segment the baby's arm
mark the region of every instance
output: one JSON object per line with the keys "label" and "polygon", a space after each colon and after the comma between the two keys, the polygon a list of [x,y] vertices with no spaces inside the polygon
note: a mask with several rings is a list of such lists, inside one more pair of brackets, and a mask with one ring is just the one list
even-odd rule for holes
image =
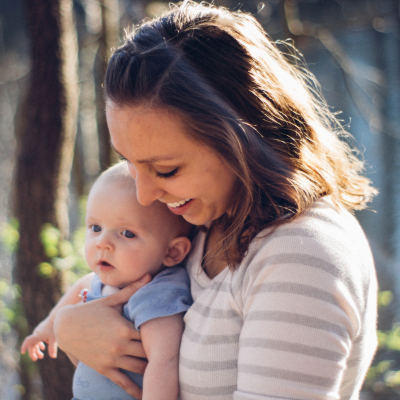
{"label": "baby's arm", "polygon": [[95,273],[89,273],[81,278],[70,288],[66,292],[54,307],[46,318],[37,325],[32,334],[26,337],[21,346],[21,353],[24,354],[27,350],[31,360],[36,361],[44,357],[43,351],[45,348],[45,342],[48,346],[48,353],[51,358],[57,358],[57,344],[54,333],[53,325],[57,312],[64,306],[78,303],[80,299],[79,295],[84,288],[90,287],[94,274]]}
{"label": "baby's arm", "polygon": [[157,400],[161,399],[166,400],[177,400],[179,392],[178,372],[179,350],[182,332],[183,332],[183,314],[177,314],[172,316],[157,318],[149,321],[143,324],[140,328],[142,343],[148,360],[148,364],[145,370],[143,382],[143,400]]}

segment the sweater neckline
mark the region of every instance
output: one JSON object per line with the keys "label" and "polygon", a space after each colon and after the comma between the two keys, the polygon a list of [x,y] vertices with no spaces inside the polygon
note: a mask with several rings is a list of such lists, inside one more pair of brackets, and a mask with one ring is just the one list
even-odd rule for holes
{"label": "sweater neckline", "polygon": [[202,267],[202,261],[203,255],[207,232],[203,231],[199,231],[194,240],[193,251],[189,258],[188,263],[190,267],[192,276],[197,282],[197,283],[203,287],[209,286],[209,285],[222,279],[229,270],[228,265],[222,270],[214,277],[210,278]]}

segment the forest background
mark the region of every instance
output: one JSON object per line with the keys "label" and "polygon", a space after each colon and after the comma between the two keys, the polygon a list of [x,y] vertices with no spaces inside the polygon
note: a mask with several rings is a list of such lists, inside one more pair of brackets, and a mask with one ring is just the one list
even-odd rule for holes
{"label": "forest background", "polygon": [[[104,118],[101,82],[110,48],[118,44],[124,29],[146,17],[158,15],[168,7],[168,2],[136,0],[14,0],[0,2],[0,265],[0,398],[8,400],[69,399],[72,368],[65,358],[42,361],[36,365],[18,354],[20,338],[45,316],[70,281],[87,270],[82,258],[81,210],[87,190],[96,175],[113,160]],[[379,349],[364,386],[363,398],[389,400],[400,397],[400,223],[400,173],[400,0],[302,0],[228,1],[214,3],[252,12],[274,40],[292,40],[303,55],[308,66],[321,83],[323,94],[354,137],[367,166],[367,173],[380,193],[369,210],[356,214],[369,237],[376,262],[380,286]]]}

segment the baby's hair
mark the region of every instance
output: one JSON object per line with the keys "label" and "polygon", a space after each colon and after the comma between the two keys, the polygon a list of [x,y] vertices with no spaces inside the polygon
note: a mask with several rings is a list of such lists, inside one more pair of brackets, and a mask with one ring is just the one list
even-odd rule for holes
{"label": "baby's hair", "polygon": [[[136,198],[136,191],[135,180],[130,174],[128,166],[126,161],[120,161],[106,169],[99,175],[94,184],[94,185],[99,182],[105,182],[109,181],[113,182],[120,181],[124,185],[124,189],[131,191]],[[195,232],[195,227],[187,222],[180,216],[175,215],[167,209],[166,205],[157,201],[147,207],[157,207],[164,210],[164,214],[172,224],[173,223],[176,230],[176,236],[183,236],[187,237],[191,240],[193,239]],[[145,206],[140,206],[145,209]]]}
{"label": "baby's hair", "polygon": [[97,180],[102,179],[121,179],[126,180],[127,184],[129,185],[133,185],[135,188],[135,184],[134,180],[130,174],[129,171],[126,161],[119,161],[100,173],[102,174],[98,176]]}

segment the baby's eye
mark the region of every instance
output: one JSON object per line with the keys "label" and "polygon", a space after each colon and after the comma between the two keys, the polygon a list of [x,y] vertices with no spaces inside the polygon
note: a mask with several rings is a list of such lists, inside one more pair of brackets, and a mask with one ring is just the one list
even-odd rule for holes
{"label": "baby's eye", "polygon": [[134,238],[136,236],[132,231],[128,230],[124,230],[122,233],[122,235],[126,237],[127,238]]}
{"label": "baby's eye", "polygon": [[94,232],[101,232],[101,228],[102,229],[100,225],[94,224],[90,226],[90,229]]}

